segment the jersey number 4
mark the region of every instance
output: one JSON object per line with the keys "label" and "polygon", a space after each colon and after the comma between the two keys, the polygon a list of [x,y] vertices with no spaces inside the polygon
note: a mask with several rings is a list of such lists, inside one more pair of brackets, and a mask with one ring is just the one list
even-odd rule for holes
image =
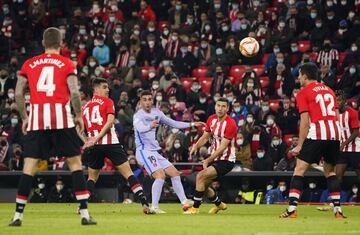
{"label": "jersey number 4", "polygon": [[[323,116],[335,116],[336,114],[334,110],[333,111],[334,105],[334,99],[332,95],[330,94],[323,94],[325,95],[318,94],[316,97],[316,103],[319,103],[320,105],[321,111]],[[326,106],[325,102],[329,102]]]}
{"label": "jersey number 4", "polygon": [[95,124],[102,125],[103,119],[100,114],[100,106],[98,105],[96,106],[94,106],[91,111],[91,116],[90,114],[89,107],[85,108],[83,112],[87,121],[88,125],[88,127],[91,127],[93,122],[93,124]]}
{"label": "jersey number 4", "polygon": [[42,69],[37,85],[37,91],[40,92],[45,92],[46,94],[46,96],[53,96],[56,87],[54,83],[54,67],[47,66]]}

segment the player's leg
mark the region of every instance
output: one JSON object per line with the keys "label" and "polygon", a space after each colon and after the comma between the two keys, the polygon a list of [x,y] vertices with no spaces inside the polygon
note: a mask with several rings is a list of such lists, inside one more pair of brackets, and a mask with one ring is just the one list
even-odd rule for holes
{"label": "player's leg", "polygon": [[105,154],[102,150],[102,146],[100,145],[96,145],[89,149],[86,149],[83,154],[84,155],[83,159],[87,159],[85,160],[88,166],[88,178],[86,183],[87,187],[87,189],[90,193],[90,197],[94,198],[95,186],[98,179],[99,178],[100,170],[104,165],[104,158]]}
{"label": "player's leg", "polygon": [[340,153],[337,159],[336,163],[335,172],[338,179],[341,185],[343,177],[343,176],[347,168],[348,162],[349,160],[346,152],[340,152]]}
{"label": "player's leg", "polygon": [[88,169],[88,178],[86,183],[87,187],[87,189],[90,193],[90,197],[92,195],[94,195],[95,187],[95,185],[99,177],[100,171],[99,169],[92,169],[90,166]]}

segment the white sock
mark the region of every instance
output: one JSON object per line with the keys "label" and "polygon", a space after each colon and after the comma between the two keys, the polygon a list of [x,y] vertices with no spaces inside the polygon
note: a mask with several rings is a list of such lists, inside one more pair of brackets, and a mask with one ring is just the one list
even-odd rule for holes
{"label": "white sock", "polygon": [[171,178],[173,188],[177,196],[182,204],[183,204],[187,201],[186,194],[185,196],[183,185],[182,185],[180,176],[176,176]]}
{"label": "white sock", "polygon": [[337,206],[333,208],[333,212],[335,213],[338,212],[342,213],[342,211],[341,207]]}
{"label": "white sock", "polygon": [[89,219],[90,218],[89,214],[88,209],[80,209],[81,218],[84,218]]}
{"label": "white sock", "polygon": [[295,206],[290,205],[288,208],[288,212],[292,212],[296,210],[297,207]]}
{"label": "white sock", "polygon": [[162,179],[155,179],[152,186],[152,205],[154,208],[158,208],[159,206],[159,202],[161,195],[164,182],[164,180]]}
{"label": "white sock", "polygon": [[23,216],[23,213],[15,212],[15,214],[13,220],[14,221],[18,219],[22,220]]}

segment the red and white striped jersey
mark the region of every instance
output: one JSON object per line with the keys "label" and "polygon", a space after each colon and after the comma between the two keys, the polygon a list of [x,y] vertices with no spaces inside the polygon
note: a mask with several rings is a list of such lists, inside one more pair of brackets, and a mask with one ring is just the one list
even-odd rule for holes
{"label": "red and white striped jersey", "polygon": [[[345,141],[351,136],[351,133],[353,129],[359,129],[359,127],[358,112],[354,109],[348,106],[346,108],[344,113],[340,113],[340,124],[342,135],[342,140]],[[357,137],[354,140],[344,147],[343,151],[346,152],[360,152],[360,132]]]}
{"label": "red and white striped jersey", "polygon": [[215,113],[209,117],[207,121],[205,131],[211,133],[212,135],[211,154],[216,151],[220,144],[223,138],[231,140],[229,144],[227,149],[223,153],[223,154],[215,159],[215,161],[220,160],[226,160],[234,163],[236,158],[235,154],[236,146],[237,126],[235,122],[231,117],[227,115],[223,121],[219,122],[218,117]]}
{"label": "red and white striped jersey", "polygon": [[58,129],[71,128],[75,126],[71,112],[70,103],[70,94],[67,83],[67,79],[69,75],[77,75],[77,70],[71,60],[58,54],[42,54],[29,59],[22,66],[20,73],[23,77],[27,78],[30,91],[30,99],[29,122],[27,129],[27,131]]}
{"label": "red and white striped jersey", "polygon": [[304,112],[309,112],[310,120],[310,127],[307,138],[314,140],[341,140],[341,132],[339,124],[336,113],[338,107],[335,96],[334,92],[328,87],[320,83],[314,81],[307,86],[300,90],[296,97],[296,99],[299,111],[300,114]]}
{"label": "red and white striped jersey", "polygon": [[[114,104],[112,100],[108,98],[94,95],[92,99],[85,104],[82,109],[82,115],[85,126],[89,137],[94,137],[99,134],[106,123],[108,114],[115,114]],[[114,126],[112,126],[110,130],[100,139],[98,140],[97,144],[103,145],[110,144],[118,144],[119,142],[118,138],[116,134]]]}

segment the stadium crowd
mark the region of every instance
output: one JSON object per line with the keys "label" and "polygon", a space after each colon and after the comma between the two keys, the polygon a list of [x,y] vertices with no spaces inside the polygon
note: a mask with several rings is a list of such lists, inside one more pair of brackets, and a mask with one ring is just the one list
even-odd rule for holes
{"label": "stadium crowd", "polygon": [[[1,0],[0,5],[0,108],[1,112],[0,161],[0,170],[20,170],[22,166],[22,142],[21,121],[14,99],[16,76],[24,60],[41,52],[42,31],[49,26],[58,26],[63,34],[61,54],[70,58],[77,67],[82,100],[84,104],[92,96],[91,81],[97,77],[107,78],[111,87],[110,98],[114,101],[116,113],[116,130],[130,156],[134,154],[133,116],[137,109],[140,91],[147,89],[153,94],[154,104],[171,118],[184,121],[206,121],[207,117],[214,113],[214,102],[220,97],[226,97],[231,105],[230,116],[234,118],[239,128],[237,139],[237,162],[242,170],[265,171],[285,171],[294,169],[295,160],[289,150],[297,141],[299,114],[296,107],[295,98],[300,87],[297,77],[299,64],[312,61],[318,64],[321,72],[319,76],[320,81],[332,88],[344,90],[350,105],[357,109],[360,90],[360,40],[360,0],[310,0],[304,1],[286,0],[213,0],[209,1],[195,0],[128,0],[83,1],[65,0]],[[163,149],[164,155],[173,162],[198,162],[208,156],[208,149],[204,146],[196,156],[189,156],[189,148],[201,135],[201,131],[194,128],[183,131],[160,126],[157,132],[157,138]],[[255,37],[260,45],[260,51],[256,56],[249,58],[242,56],[238,49],[240,40],[247,36]],[[39,169],[63,169],[65,159],[61,156],[54,156],[50,162],[42,162]],[[106,164],[103,170],[112,170],[111,164]],[[24,97],[28,103],[31,97],[27,93]]]}

